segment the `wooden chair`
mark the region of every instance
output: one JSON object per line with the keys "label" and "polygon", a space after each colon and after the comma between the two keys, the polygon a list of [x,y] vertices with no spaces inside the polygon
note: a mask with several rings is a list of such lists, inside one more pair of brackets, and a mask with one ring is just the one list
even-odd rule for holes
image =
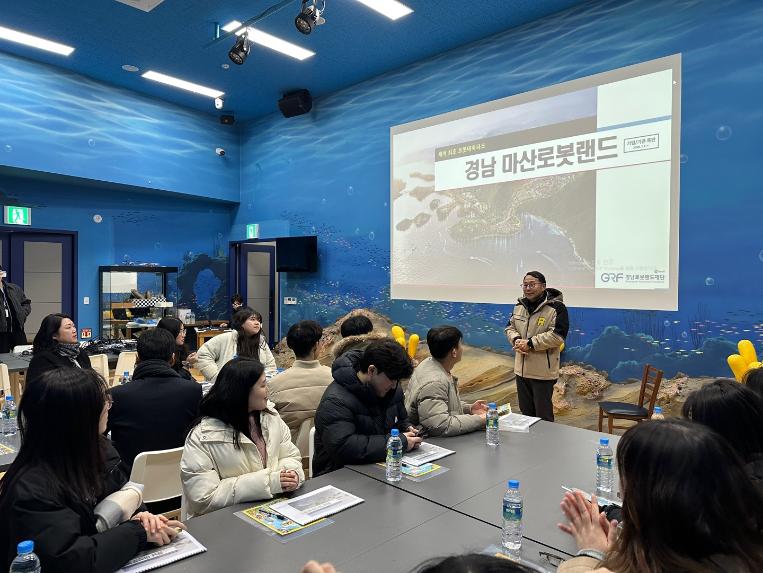
{"label": "wooden chair", "polygon": [[93,370],[102,376],[104,380],[108,383],[110,379],[109,372],[108,362],[108,358],[106,354],[95,354],[89,356],[90,361]]}
{"label": "wooden chair", "polygon": [[[10,377],[7,365],[3,363],[0,363],[0,382],[2,385],[3,398],[9,395],[12,395]],[[14,396],[15,401],[20,398],[15,396]]]}
{"label": "wooden chair", "polygon": [[[613,433],[613,429],[627,429],[631,426],[614,426],[614,419],[634,421],[638,423],[651,417],[663,376],[663,371],[647,364],[644,368],[638,404],[619,402],[611,402],[603,401],[599,403],[598,431],[602,431],[604,415],[608,417],[608,433]],[[646,401],[649,407],[645,407]]]}
{"label": "wooden chair", "polygon": [[[130,481],[143,484],[144,488],[143,493],[144,503],[152,503],[182,497],[182,484],[180,474],[180,463],[183,451],[183,447],[173,449],[143,452],[136,456],[131,470]],[[176,518],[180,515],[180,507],[176,510],[164,513],[167,517]]]}
{"label": "wooden chair", "polygon": [[124,351],[119,354],[112,383],[112,386],[116,386],[120,384],[120,380],[126,370],[132,375],[137,357],[137,351]]}
{"label": "wooden chair", "polygon": [[310,429],[308,441],[309,455],[308,457],[309,461],[308,469],[309,469],[308,479],[313,477],[313,460],[315,448],[315,428],[314,426]]}

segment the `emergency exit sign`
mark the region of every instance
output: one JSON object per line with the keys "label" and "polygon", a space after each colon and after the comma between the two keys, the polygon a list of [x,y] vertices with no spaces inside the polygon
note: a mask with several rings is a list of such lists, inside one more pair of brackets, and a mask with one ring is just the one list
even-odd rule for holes
{"label": "emergency exit sign", "polygon": [[6,205],[4,208],[4,220],[5,224],[14,225],[31,225],[31,207],[11,206]]}
{"label": "emergency exit sign", "polygon": [[247,234],[246,238],[248,239],[259,238],[259,224],[247,224],[246,228],[247,230]]}

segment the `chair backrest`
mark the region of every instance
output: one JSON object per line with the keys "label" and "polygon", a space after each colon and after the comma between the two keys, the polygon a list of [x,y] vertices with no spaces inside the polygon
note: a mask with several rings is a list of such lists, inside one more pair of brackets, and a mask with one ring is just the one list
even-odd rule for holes
{"label": "chair backrest", "polygon": [[28,344],[25,345],[18,345],[14,347],[12,352],[16,354],[19,354],[25,351],[32,351],[34,345]]}
{"label": "chair backrest", "polygon": [[150,503],[182,496],[182,484],[180,474],[180,463],[183,451],[183,446],[175,449],[142,452],[135,458],[130,476],[130,480],[144,485],[144,503]]}
{"label": "chair backrest", "polygon": [[[11,394],[10,385],[10,378],[8,368],[6,364],[0,362],[0,383],[2,386],[3,397],[7,396]],[[18,399],[18,396],[13,398]]]}
{"label": "chair backrest", "polygon": [[309,457],[309,433],[314,424],[314,418],[306,418],[302,423],[299,429],[296,433],[296,436],[292,436],[294,443],[300,451],[302,457],[304,458]]}
{"label": "chair backrest", "polygon": [[645,407],[645,402],[648,402],[647,409],[651,418],[664,372],[648,364],[644,368],[643,376],[639,396],[639,406]]}
{"label": "chair backrest", "polygon": [[122,351],[118,357],[113,380],[112,386],[118,385],[121,378],[126,370],[132,375],[137,357],[137,351]]}
{"label": "chair backrest", "polygon": [[88,356],[89,357],[93,370],[103,377],[104,380],[108,383],[110,379],[109,377],[108,358],[105,354],[96,354]]}
{"label": "chair backrest", "polygon": [[310,429],[308,445],[309,469],[309,477],[312,478],[313,476],[313,460],[315,448],[315,428],[314,426]]}

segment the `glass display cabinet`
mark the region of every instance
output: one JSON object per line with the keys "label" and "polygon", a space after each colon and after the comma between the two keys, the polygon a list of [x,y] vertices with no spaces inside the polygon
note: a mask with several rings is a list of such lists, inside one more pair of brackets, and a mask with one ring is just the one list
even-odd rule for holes
{"label": "glass display cabinet", "polygon": [[155,327],[161,318],[175,315],[177,303],[177,266],[99,266],[100,306],[100,338],[110,339],[137,338],[142,330]]}

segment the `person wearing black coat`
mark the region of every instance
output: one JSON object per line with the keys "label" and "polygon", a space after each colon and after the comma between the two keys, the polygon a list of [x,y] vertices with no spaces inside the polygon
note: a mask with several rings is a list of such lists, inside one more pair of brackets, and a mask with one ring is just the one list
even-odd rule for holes
{"label": "person wearing black coat", "polygon": [[115,446],[122,458],[122,468],[129,476],[135,457],[142,452],[182,447],[191,424],[197,418],[203,389],[199,383],[182,378],[172,367],[176,341],[167,330],[157,328],[146,332],[137,341],[137,363],[130,383],[112,388],[111,393],[113,404],[109,413],[108,428]]}
{"label": "person wearing black coat", "polygon": [[37,379],[47,371],[66,366],[71,366],[87,369],[92,369],[90,359],[86,352],[82,350],[77,340],[77,328],[70,316],[61,313],[47,315],[43,320],[33,343],[33,356],[26,374],[27,382]]}
{"label": "person wearing black coat", "polygon": [[327,388],[317,408],[315,419],[315,451],[313,461],[313,475],[320,475],[340,468],[347,464],[360,464],[382,462],[386,457],[386,443],[390,432],[394,427],[399,430],[404,449],[408,451],[418,446],[422,442],[416,430],[409,425],[400,380],[409,378],[413,371],[412,362],[401,345],[389,338],[372,342],[365,350],[351,350],[339,357],[332,366],[333,381]]}
{"label": "person wearing black coat", "polygon": [[6,281],[6,271],[0,265],[0,353],[7,353],[12,351],[15,346],[28,344],[24,327],[27,318],[31,312],[31,303],[20,286]]}
{"label": "person wearing black coat", "polygon": [[126,478],[119,468],[119,456],[104,436],[109,405],[105,382],[95,372],[72,367],[50,370],[28,384],[18,410],[19,430],[22,436],[19,453],[0,483],[0,570],[8,570],[20,541],[33,540],[44,573],[68,573],[86,571],[92,573],[113,573],[139,552],[153,544],[164,545],[175,537],[182,524],[137,509],[135,514],[129,509],[124,521],[102,526],[96,516],[96,507],[103,500],[124,486]]}

